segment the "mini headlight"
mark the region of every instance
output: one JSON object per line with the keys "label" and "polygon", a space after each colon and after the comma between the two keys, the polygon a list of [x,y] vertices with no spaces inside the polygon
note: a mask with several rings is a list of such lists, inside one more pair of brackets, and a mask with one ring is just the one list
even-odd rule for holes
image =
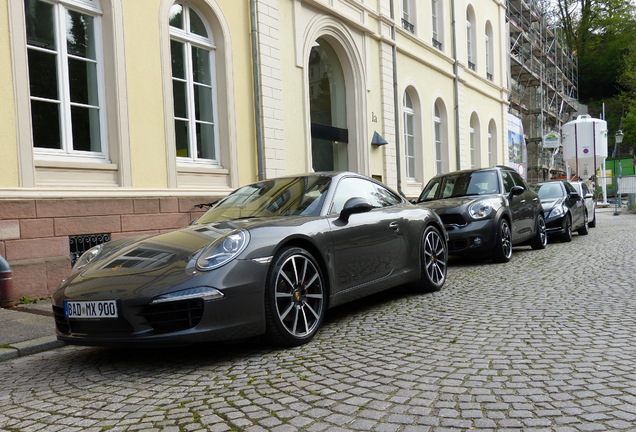
{"label": "mini headlight", "polygon": [[469,206],[468,211],[469,215],[474,219],[478,220],[488,218],[492,213],[494,209],[491,203],[487,201],[479,201]]}
{"label": "mini headlight", "polygon": [[80,256],[73,267],[72,271],[77,271],[84,267],[100,254],[103,248],[103,244],[100,244],[93,247]]}
{"label": "mini headlight", "polygon": [[242,252],[249,242],[249,234],[243,230],[233,232],[217,240],[204,249],[197,260],[197,267],[203,271],[208,271],[219,267],[225,264]]}

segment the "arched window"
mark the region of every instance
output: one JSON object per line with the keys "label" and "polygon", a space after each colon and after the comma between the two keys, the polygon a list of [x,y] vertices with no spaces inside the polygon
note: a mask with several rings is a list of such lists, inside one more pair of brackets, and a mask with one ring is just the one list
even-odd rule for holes
{"label": "arched window", "polygon": [[494,44],[492,26],[489,20],[486,24],[485,34],[486,54],[486,74],[488,79],[492,81],[494,78]]}
{"label": "arched window", "polygon": [[443,173],[443,154],[442,150],[443,142],[443,136],[442,132],[443,125],[441,113],[439,103],[435,103],[434,110],[434,116],[433,120],[434,124],[434,138],[435,160],[435,171],[436,175]]}
{"label": "arched window", "polygon": [[404,91],[403,100],[404,134],[405,150],[406,178],[410,180],[417,181],[416,156],[416,120],[414,104],[408,91]]}
{"label": "arched window", "polygon": [[468,67],[475,72],[477,63],[476,54],[476,48],[475,43],[476,39],[475,16],[472,6],[468,6],[466,14],[466,43]]}
{"label": "arched window", "polygon": [[473,113],[470,118],[470,123],[469,130],[470,136],[469,140],[470,150],[470,168],[475,168],[479,167],[481,163],[480,158],[480,131],[479,120],[476,113]]}
{"label": "arched window", "polygon": [[443,48],[444,39],[443,16],[443,0],[431,0],[431,4],[432,10],[431,9],[432,31],[432,40],[433,46],[440,50],[444,49]]}
{"label": "arched window", "polygon": [[493,166],[497,164],[498,153],[497,150],[497,134],[496,125],[494,119],[491,119],[489,123],[488,132],[488,143],[489,165]]}
{"label": "arched window", "polygon": [[103,54],[101,50],[101,12],[99,0],[75,0],[57,1],[25,0],[25,13],[32,137],[33,148],[40,154],[77,156],[107,159],[106,118],[104,101]]}
{"label": "arched window", "polygon": [[193,7],[186,3],[176,3],[171,7],[169,16],[175,136],[177,158],[183,162],[200,162],[220,166],[217,119],[215,50],[213,37],[207,23]]}

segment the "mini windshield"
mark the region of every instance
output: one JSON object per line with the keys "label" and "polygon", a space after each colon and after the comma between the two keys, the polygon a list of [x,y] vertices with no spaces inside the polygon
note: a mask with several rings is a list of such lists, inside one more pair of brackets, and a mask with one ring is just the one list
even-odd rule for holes
{"label": "mini windshield", "polygon": [[239,188],[222,200],[197,220],[198,224],[238,219],[279,216],[289,216],[296,215],[315,216],[319,215],[323,205],[325,193],[328,189],[331,181],[329,177],[315,176],[284,178],[259,182]]}
{"label": "mini windshield", "polygon": [[450,175],[442,176],[434,179],[429,183],[420,196],[418,202],[440,199],[466,196],[477,195],[486,195],[499,193],[499,184],[496,171],[484,171],[462,172]]}

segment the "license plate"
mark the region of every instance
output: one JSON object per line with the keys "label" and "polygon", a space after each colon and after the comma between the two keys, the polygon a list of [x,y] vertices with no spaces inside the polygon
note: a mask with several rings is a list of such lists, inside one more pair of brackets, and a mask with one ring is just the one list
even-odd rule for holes
{"label": "license plate", "polygon": [[64,303],[65,318],[87,319],[92,318],[117,318],[118,314],[117,305],[115,300],[108,300],[104,301],[68,301]]}

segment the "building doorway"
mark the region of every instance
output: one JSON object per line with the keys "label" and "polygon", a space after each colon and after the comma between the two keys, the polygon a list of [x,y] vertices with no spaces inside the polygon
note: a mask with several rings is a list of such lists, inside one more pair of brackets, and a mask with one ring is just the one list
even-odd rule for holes
{"label": "building doorway", "polygon": [[312,166],[314,171],[340,171],[349,169],[348,153],[349,133],[347,127],[346,94],[344,73],[340,62],[336,53],[330,44],[323,38],[318,38],[314,43],[310,53],[308,66],[310,106]]}

